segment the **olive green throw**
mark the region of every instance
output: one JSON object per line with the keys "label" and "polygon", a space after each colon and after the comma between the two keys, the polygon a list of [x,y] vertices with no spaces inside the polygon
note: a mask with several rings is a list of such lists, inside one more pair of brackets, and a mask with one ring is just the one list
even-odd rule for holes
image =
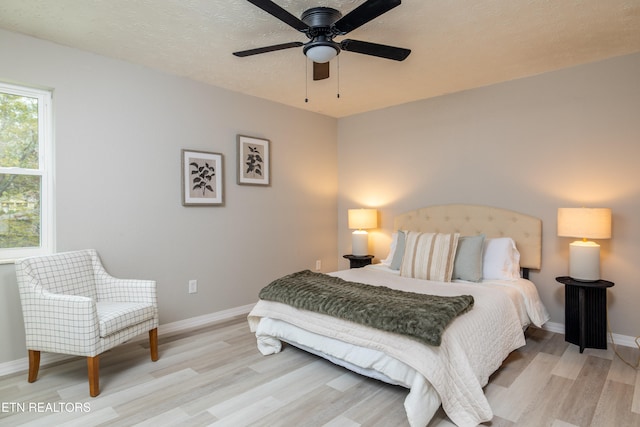
{"label": "olive green throw", "polygon": [[450,322],[457,316],[473,308],[473,296],[467,295],[446,297],[401,291],[382,286],[375,286],[347,281],[340,278],[305,270],[277,279],[261,290],[259,295],[260,299],[274,301],[290,305],[297,308],[332,316],[385,331],[404,335],[433,346],[439,346],[443,332]]}

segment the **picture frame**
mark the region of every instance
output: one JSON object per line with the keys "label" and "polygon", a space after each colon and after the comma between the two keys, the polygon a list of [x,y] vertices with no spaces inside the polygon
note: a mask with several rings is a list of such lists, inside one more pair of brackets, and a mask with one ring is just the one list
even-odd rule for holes
{"label": "picture frame", "polygon": [[242,135],[237,135],[237,183],[240,185],[270,186],[270,141],[266,139]]}
{"label": "picture frame", "polygon": [[181,149],[182,193],[182,206],[222,206],[224,203],[224,192],[223,179],[224,175],[223,162],[223,154],[217,153],[195,150]]}

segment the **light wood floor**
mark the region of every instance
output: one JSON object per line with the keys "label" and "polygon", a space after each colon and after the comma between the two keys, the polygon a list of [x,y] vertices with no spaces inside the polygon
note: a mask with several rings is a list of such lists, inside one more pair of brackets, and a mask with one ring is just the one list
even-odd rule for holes
{"label": "light wood floor", "polygon": [[[96,398],[89,398],[85,360],[78,357],[41,369],[38,380],[33,385],[26,382],[26,372],[0,378],[0,425],[59,426],[135,425],[142,426],[286,426],[322,426],[335,427],[368,426],[407,426],[403,403],[407,390],[362,377],[289,346],[279,354],[264,357],[260,355],[244,318],[238,318],[196,330],[159,337],[160,359],[154,363],[150,361],[146,342],[134,342],[118,347],[102,355],[100,376],[101,394]],[[587,350],[581,355],[576,346],[565,343],[564,336],[537,329],[528,329],[526,346],[512,353],[484,390],[496,415],[487,426],[640,426],[640,375],[613,355],[611,350]],[[619,347],[619,352],[634,365],[638,358],[638,349]],[[441,409],[428,426],[452,426]]]}

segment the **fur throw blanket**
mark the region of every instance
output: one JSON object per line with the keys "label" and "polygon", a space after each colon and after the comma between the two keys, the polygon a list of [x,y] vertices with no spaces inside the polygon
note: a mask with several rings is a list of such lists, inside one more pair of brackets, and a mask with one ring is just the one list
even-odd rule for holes
{"label": "fur throw blanket", "polygon": [[304,270],[275,280],[260,291],[259,298],[291,305],[299,309],[321,313],[389,332],[405,335],[428,345],[439,346],[445,329],[453,319],[471,309],[474,303],[473,297],[469,295],[451,296],[438,296],[401,291],[382,286],[376,286],[346,281],[340,278]]}

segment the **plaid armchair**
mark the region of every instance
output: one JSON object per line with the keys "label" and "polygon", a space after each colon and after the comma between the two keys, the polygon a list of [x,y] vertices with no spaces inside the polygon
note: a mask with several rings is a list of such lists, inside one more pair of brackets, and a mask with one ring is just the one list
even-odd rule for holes
{"label": "plaid armchair", "polygon": [[158,315],[155,280],[123,280],[112,277],[105,271],[96,250],[83,250],[52,255],[26,258],[16,261],[16,272],[23,312],[29,363],[28,381],[33,382],[37,379],[41,351],[83,356],[87,357],[90,396],[94,397],[99,394],[99,354],[144,332],[149,332],[151,360],[158,360],[157,339]]}

